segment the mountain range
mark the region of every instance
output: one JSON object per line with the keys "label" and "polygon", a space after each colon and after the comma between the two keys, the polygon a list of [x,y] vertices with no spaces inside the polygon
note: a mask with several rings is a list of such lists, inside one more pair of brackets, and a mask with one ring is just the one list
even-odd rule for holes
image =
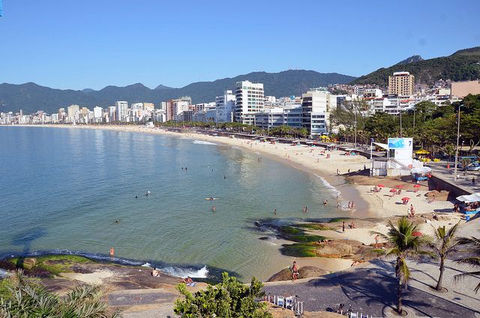
{"label": "mountain range", "polygon": [[376,84],[385,87],[388,81],[388,76],[399,71],[407,71],[414,75],[416,83],[431,84],[440,79],[458,81],[480,79],[480,47],[471,48],[460,50],[449,56],[423,60],[419,55],[413,56],[390,67],[386,68],[381,68],[369,74],[360,77],[353,81],[352,84]]}
{"label": "mountain range", "polygon": [[151,89],[140,83],[129,85],[124,87],[108,86],[100,90],[85,89],[81,90],[66,90],[54,89],[38,85],[34,83],[16,84],[10,84],[6,83],[0,84],[0,112],[23,110],[24,113],[30,113],[41,110],[51,113],[56,111],[61,107],[66,107],[72,104],[76,104],[89,107],[113,105],[116,100],[125,100],[131,103],[136,102],[152,102],[156,104],[162,101],[183,96],[191,96],[193,103],[197,103],[214,101],[215,97],[221,95],[226,89],[234,89],[236,81],[247,80],[264,83],[265,95],[282,96],[299,95],[310,88],[324,86],[337,83],[350,83],[356,77],[334,73],[322,73],[305,70],[289,70],[277,73],[255,72],[230,78],[219,79],[211,82],[196,82],[181,88],[173,88],[161,85]]}

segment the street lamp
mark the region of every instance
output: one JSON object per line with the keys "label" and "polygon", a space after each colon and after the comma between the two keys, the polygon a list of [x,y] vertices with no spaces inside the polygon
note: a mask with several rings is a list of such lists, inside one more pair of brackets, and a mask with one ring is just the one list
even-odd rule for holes
{"label": "street lamp", "polygon": [[457,127],[457,137],[456,146],[455,159],[454,176],[454,180],[457,181],[457,174],[458,156],[458,152],[460,133],[460,112],[462,104],[460,104],[458,108]]}
{"label": "street lamp", "polygon": [[371,149],[370,153],[371,167],[370,172],[370,176],[373,176],[374,165],[373,156],[373,146],[374,138],[371,138],[370,151]]}

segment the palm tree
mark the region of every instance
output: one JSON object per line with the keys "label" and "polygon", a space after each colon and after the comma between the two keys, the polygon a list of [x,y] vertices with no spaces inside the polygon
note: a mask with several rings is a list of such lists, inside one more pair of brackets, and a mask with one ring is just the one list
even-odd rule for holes
{"label": "palm tree", "polygon": [[97,318],[118,317],[117,313],[110,314],[106,304],[100,298],[98,286],[81,286],[76,288],[64,296],[60,297],[48,291],[39,284],[25,276],[20,270],[14,276],[9,279],[9,294],[5,298],[0,297],[0,317],[66,317],[77,318],[86,317]]}
{"label": "palm tree", "polygon": [[[459,244],[464,245],[470,246],[469,252],[473,254],[457,261],[461,263],[469,264],[474,267],[480,268],[480,238],[470,237],[472,238],[459,238]],[[473,276],[480,275],[480,270],[469,272],[455,275],[455,280],[458,280],[467,276]],[[474,290],[477,293],[480,289],[480,283],[478,283]]]}
{"label": "palm tree", "polygon": [[406,262],[407,257],[418,255],[419,253],[423,253],[420,249],[425,242],[421,236],[415,236],[413,232],[417,232],[417,226],[408,221],[406,217],[402,217],[398,221],[396,226],[389,220],[389,231],[386,235],[382,233],[374,232],[381,236],[389,242],[392,246],[386,255],[396,255],[396,261],[395,272],[398,283],[397,288],[397,306],[396,311],[401,314],[402,312],[402,290],[406,287],[410,277],[410,271]]}
{"label": "palm tree", "polygon": [[457,223],[447,231],[445,226],[438,227],[434,231],[436,241],[429,244],[433,251],[434,255],[440,259],[439,270],[440,272],[435,289],[440,291],[442,288],[442,283],[444,271],[444,266],[445,260],[449,254],[453,253],[459,243],[455,238],[455,234],[458,228],[460,222]]}

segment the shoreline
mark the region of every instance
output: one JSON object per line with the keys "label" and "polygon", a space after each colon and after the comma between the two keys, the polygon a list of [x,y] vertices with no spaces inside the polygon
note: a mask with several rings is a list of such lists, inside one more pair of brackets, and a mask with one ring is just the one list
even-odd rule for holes
{"label": "shoreline", "polygon": [[[335,150],[326,152],[323,147],[294,146],[283,144],[273,144],[245,139],[214,136],[193,132],[174,132],[161,128],[156,128],[137,125],[80,125],[76,126],[63,124],[61,125],[18,125],[5,127],[25,127],[106,130],[120,132],[154,134],[224,145],[256,153],[275,160],[307,173],[313,178],[318,177],[327,189],[333,192],[338,191],[342,201],[355,201],[356,209],[352,211],[341,211],[337,217],[348,217],[358,220],[377,219],[376,224],[370,224],[365,228],[349,231],[343,234],[332,231],[318,234],[325,234],[329,239],[338,240],[351,239],[367,244],[371,243],[373,239],[369,233],[373,230],[378,230],[377,225],[381,226],[382,230],[386,229],[385,224],[387,219],[394,217],[406,215],[408,207],[399,203],[396,197],[387,196],[388,189],[384,189],[383,193],[373,193],[369,190],[378,182],[378,178],[369,179],[373,184],[369,184],[360,178],[343,175],[337,175],[337,168],[341,173],[356,172],[369,165],[370,160],[362,156],[346,156],[344,151]],[[347,269],[353,266],[353,261],[340,258],[310,257],[295,257],[282,254],[279,247],[279,255],[290,262],[297,260],[299,266],[314,266],[331,272],[335,272]],[[454,206],[449,202],[441,201],[428,203],[423,194],[427,192],[421,189],[418,196],[407,193],[406,195],[413,196],[411,202],[415,204],[418,214],[427,214],[439,209],[443,210]],[[392,189],[399,181],[381,179],[382,183],[390,182]],[[412,184],[404,183],[411,188]],[[335,204],[334,198],[330,204]],[[285,243],[294,243],[292,240]],[[276,273],[272,271],[272,275]]]}
{"label": "shoreline", "polygon": [[[175,132],[169,131],[163,128],[153,127],[148,127],[140,125],[80,125],[56,124],[43,124],[39,125],[21,125],[3,126],[6,127],[28,127],[51,128],[103,130],[122,132],[140,133],[169,136],[178,138],[187,139],[194,141],[197,140],[221,144],[233,147],[237,147],[254,153],[259,152],[271,159],[282,163],[316,177],[320,178],[325,187],[339,192],[340,197],[346,201],[355,201],[356,208],[352,211],[342,211],[350,214],[351,217],[358,218],[382,217],[375,213],[378,209],[365,199],[360,192],[358,187],[354,184],[349,184],[346,179],[346,176],[336,174],[336,169],[323,169],[309,160],[303,160],[299,156],[293,157],[292,150],[297,150],[299,155],[303,155],[305,149],[311,149],[305,146],[297,146],[293,147],[289,145],[277,144],[276,147],[284,147],[288,157],[283,156],[279,151],[273,151],[270,144],[254,141],[255,145],[250,140],[235,138],[229,138],[221,136],[212,136],[191,131],[187,132]],[[354,163],[342,169],[344,173],[349,169],[356,171],[363,169],[363,165],[368,164],[369,160],[360,156],[356,156],[357,165]],[[334,151],[336,157],[344,151]],[[324,148],[315,148],[316,153]],[[338,158],[331,157],[331,162]]]}

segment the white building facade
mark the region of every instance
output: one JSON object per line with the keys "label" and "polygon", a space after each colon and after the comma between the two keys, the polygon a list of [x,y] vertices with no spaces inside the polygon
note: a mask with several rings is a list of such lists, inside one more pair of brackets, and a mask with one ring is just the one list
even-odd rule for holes
{"label": "white building facade", "polygon": [[249,81],[242,81],[236,83],[235,95],[236,99],[235,112],[235,121],[241,123],[250,125],[254,125],[255,114],[264,110],[264,88],[263,83],[253,83]]}

